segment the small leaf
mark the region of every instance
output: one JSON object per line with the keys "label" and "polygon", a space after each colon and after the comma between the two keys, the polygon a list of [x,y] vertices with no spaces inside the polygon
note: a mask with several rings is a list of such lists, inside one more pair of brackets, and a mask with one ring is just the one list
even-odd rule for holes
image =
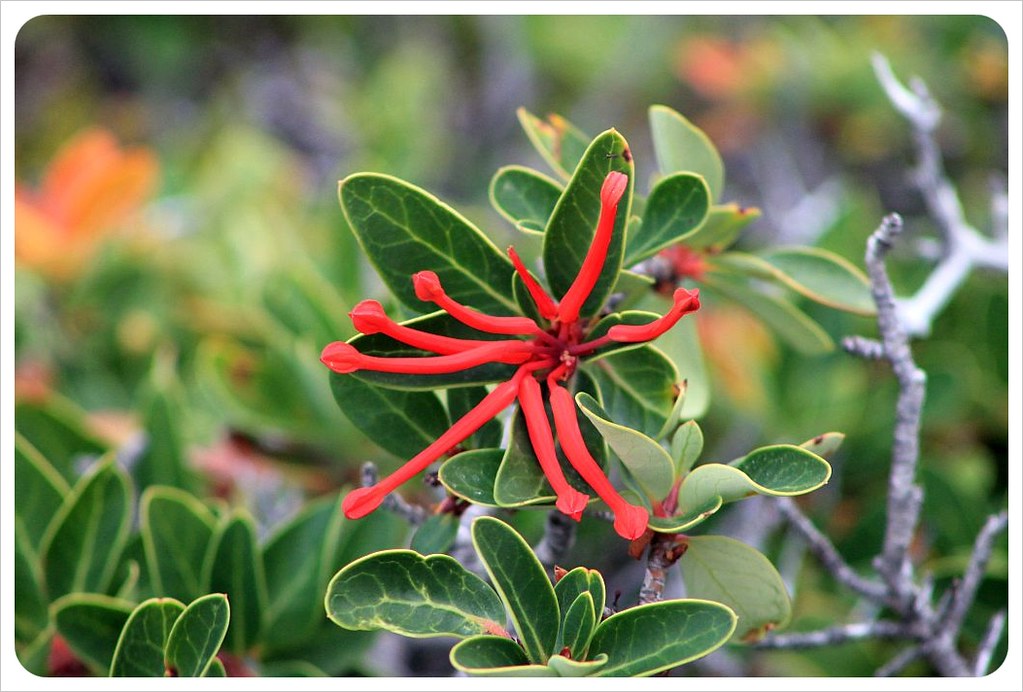
{"label": "small leaf", "polygon": [[600,212],[600,190],[607,174],[613,170],[628,175],[628,185],[618,205],[612,236],[603,267],[596,283],[580,312],[581,317],[592,316],[600,311],[617,280],[622,264],[625,236],[634,183],[634,168],[631,157],[625,155],[629,146],[622,136],[613,129],[601,134],[591,143],[560,198],[549,220],[543,239],[542,256],[547,279],[553,296],[558,301],[566,293],[578,275],[595,233]]}
{"label": "small leaf", "polygon": [[639,606],[618,612],[599,624],[590,643],[589,656],[593,658],[606,653],[609,661],[596,673],[601,676],[646,676],[678,666],[706,655],[728,641],[735,629],[737,617],[730,608],[717,603],[693,599],[663,601]]}
{"label": "small leaf", "polygon": [[506,619],[504,608],[497,594],[481,579],[447,555],[433,555],[425,557],[409,550],[386,550],[366,556],[349,564],[335,575],[328,586],[325,602],[328,618],[341,627],[354,630],[386,630],[415,638],[445,636],[463,638],[502,630]]}
{"label": "small leaf", "polygon": [[671,454],[675,464],[675,477],[679,478],[690,471],[702,453],[704,442],[702,431],[696,421],[691,420],[678,428],[671,442]]}
{"label": "small leaf", "polygon": [[649,111],[649,117],[654,149],[660,172],[666,176],[676,172],[690,172],[699,174],[705,179],[710,192],[711,201],[717,201],[723,192],[724,184],[724,168],[721,158],[713,144],[704,132],[675,110],[663,105],[653,105]]}
{"label": "small leaf", "polygon": [[810,439],[800,445],[799,446],[813,453],[822,458],[827,459],[834,454],[841,445],[845,438],[845,434],[837,432],[827,432]]}
{"label": "small leaf", "polygon": [[68,484],[56,469],[22,436],[15,431],[15,443],[14,472],[15,490],[14,495],[16,532],[23,533],[28,545],[34,550],[38,549],[43,536],[57,509],[70,491]]}
{"label": "small leaf", "polygon": [[148,571],[155,592],[187,603],[207,592],[202,573],[202,566],[216,523],[213,513],[192,495],[177,489],[152,486],[143,493],[140,503],[140,529]]}
{"label": "small leaf", "polygon": [[710,192],[706,182],[700,175],[689,173],[673,173],[658,181],[647,200],[641,224],[636,233],[629,236],[623,266],[631,266],[654,255],[662,249],[677,242],[684,242],[687,236],[701,226],[707,216],[710,204]]}
{"label": "small leaf", "polygon": [[688,595],[721,603],[733,609],[739,619],[732,639],[739,641],[757,641],[768,631],[786,625],[791,615],[790,599],[782,579],[770,561],[760,552],[737,540],[722,536],[692,536],[687,539],[688,547],[680,563]]}
{"label": "small leaf", "polygon": [[34,446],[38,451],[61,475],[68,485],[73,485],[80,475],[79,467],[82,460],[98,457],[109,451],[109,447],[88,430],[84,412],[70,401],[52,394],[45,404],[30,402],[16,403],[14,417],[16,431]]}
{"label": "small leaf", "polygon": [[241,510],[236,510],[224,519],[210,542],[204,563],[204,581],[211,592],[225,593],[232,603],[230,624],[224,644],[229,651],[238,655],[243,655],[260,640],[267,600],[264,568],[262,558],[257,546],[255,525],[251,516]]}
{"label": "small leaf", "polygon": [[561,116],[556,114],[548,114],[546,121],[537,117],[520,107],[517,111],[519,121],[531,143],[556,173],[567,180],[586,151],[590,138]]}
{"label": "small leaf", "polygon": [[[450,388],[446,393],[449,414],[451,421],[457,421],[477,405],[488,393],[485,387],[478,386]],[[500,421],[495,418],[488,422],[462,444],[463,447],[483,449],[496,447],[500,446],[503,433],[503,427]]]}
{"label": "small leaf", "polygon": [[669,517],[659,517],[651,516],[648,522],[648,527],[655,531],[666,533],[678,533],[686,531],[701,523],[707,518],[717,512],[723,506],[723,501],[720,495],[716,495],[703,499],[701,504],[687,508],[682,514]]}
{"label": "small leaf", "polygon": [[722,205],[711,205],[704,223],[694,232],[685,238],[685,245],[691,249],[712,254],[720,253],[732,245],[743,230],[751,223],[760,218],[762,212],[756,207],[741,207],[734,203]]}
{"label": "small leaf", "polygon": [[132,610],[132,603],[96,593],[72,593],[59,598],[51,604],[51,612],[58,632],[79,659],[83,661],[97,675],[107,675],[120,634]]}
{"label": "small leaf", "polygon": [[208,594],[197,599],[190,603],[176,620],[168,637],[165,652],[165,668],[172,675],[178,677],[202,677],[209,671],[224,640],[230,623],[231,611],[227,596],[223,594]]}
{"label": "small leaf", "polygon": [[560,612],[565,613],[580,594],[588,592],[590,594],[598,621],[603,615],[606,599],[606,591],[602,576],[597,570],[589,569],[582,567],[576,567],[561,577],[555,585],[555,593],[558,600]]}
{"label": "small leaf", "polygon": [[172,598],[151,598],[138,605],[131,613],[120,634],[110,668],[110,677],[163,677],[165,673],[165,660],[164,653],[173,625],[185,609],[184,604]]}
{"label": "small leaf", "polygon": [[141,490],[153,485],[174,486],[186,490],[192,490],[194,480],[186,456],[185,442],[180,429],[184,408],[180,385],[173,370],[174,364],[161,357],[156,357],[150,376],[150,391],[142,404],[142,423],[146,436],[146,446],[131,469],[136,486]]}
{"label": "small leaf", "polygon": [[105,593],[110,585],[127,539],[130,526],[131,498],[130,483],[124,472],[114,464],[112,457],[98,464],[76,484],[57,512],[41,542],[40,552],[45,571],[46,583],[51,599],[73,592]]}
{"label": "small leaf", "polygon": [[675,366],[661,351],[650,345],[645,345],[640,348],[615,353],[596,362],[586,364],[586,369],[598,382],[603,401],[603,406],[613,420],[623,426],[635,429],[649,436],[657,435],[664,426],[670,415],[675,401],[675,387],[680,378]]}
{"label": "small leaf", "polygon": [[355,376],[330,372],[330,386],[338,406],[355,427],[380,447],[402,458],[411,458],[434,441],[450,427],[446,412],[438,396],[433,392],[396,390],[368,383]]}
{"label": "small leaf", "polygon": [[419,271],[430,270],[437,273],[447,294],[453,299],[487,313],[498,315],[516,314],[517,309],[507,292],[513,273],[512,265],[491,241],[461,215],[426,191],[391,176],[371,173],[358,173],[345,178],[339,185],[340,202],[346,218],[364,251],[392,293],[414,311],[422,312],[431,308],[415,296],[411,276]]}
{"label": "small leaf", "polygon": [[649,498],[656,501],[664,498],[669,492],[674,481],[674,469],[672,461],[667,452],[653,439],[637,431],[618,424],[610,420],[608,415],[592,397],[584,392],[575,397],[578,406],[598,430],[626,468],[631,476],[640,486]]}
{"label": "small leaf", "polygon": [[489,192],[490,200],[495,209],[519,230],[527,233],[542,234],[546,228],[547,222],[562,192],[562,186],[550,178],[538,172],[523,166],[506,166],[499,169],[491,181]]}
{"label": "small leaf", "polygon": [[410,545],[411,549],[422,554],[431,554],[446,553],[453,544],[460,524],[459,517],[449,513],[431,515],[417,528]]}
{"label": "small leaf", "polygon": [[586,651],[597,621],[593,599],[589,591],[579,594],[564,614],[562,625],[562,631],[561,646],[569,649],[572,660],[585,660]]}
{"label": "small leaf", "polygon": [[24,532],[16,530],[14,534],[15,543],[14,564],[14,625],[16,644],[27,644],[41,635],[49,624],[48,602],[43,581],[42,567]]}
{"label": "small leaf", "polygon": [[219,658],[214,658],[210,663],[210,665],[201,677],[214,678],[222,678],[227,677],[225,666]]}
{"label": "small leaf", "polygon": [[510,526],[493,517],[481,516],[473,522],[471,532],[474,545],[495,587],[508,608],[517,633],[530,661],[544,664],[554,651],[560,623],[560,612],[553,588],[543,567],[526,542]]}
{"label": "small leaf", "polygon": [[460,453],[450,458],[440,466],[438,478],[448,491],[475,504],[499,507],[494,497],[494,485],[505,451],[501,449],[479,449]]}
{"label": "small leaf", "polygon": [[505,637],[481,635],[468,638],[456,644],[450,651],[450,661],[456,669],[475,676],[520,676],[533,677],[550,675],[545,665],[531,665],[522,648],[512,640]]}
{"label": "small leaf", "polygon": [[570,659],[560,655],[554,655],[548,661],[547,668],[560,677],[582,677],[595,675],[606,663],[608,659],[607,654],[601,654],[592,660],[582,661]]}

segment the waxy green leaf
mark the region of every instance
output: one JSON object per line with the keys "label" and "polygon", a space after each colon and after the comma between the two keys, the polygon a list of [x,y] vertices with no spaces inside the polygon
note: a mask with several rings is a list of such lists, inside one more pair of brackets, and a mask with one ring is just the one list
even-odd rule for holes
{"label": "waxy green leaf", "polygon": [[448,296],[455,300],[489,314],[502,315],[516,314],[517,309],[508,292],[514,267],[495,245],[464,217],[426,191],[391,176],[369,173],[358,173],[345,178],[339,185],[340,202],[346,218],[364,251],[392,293],[413,310],[420,312],[432,310],[432,306],[417,299],[413,290],[412,275],[423,270],[436,271]]}
{"label": "waxy green leaf", "polygon": [[528,233],[541,234],[545,231],[548,220],[562,192],[561,184],[538,172],[527,167],[514,165],[500,168],[492,179],[489,190],[490,201],[496,210],[519,230]]}
{"label": "waxy green leaf", "polygon": [[14,626],[16,643],[20,646],[32,642],[46,630],[49,624],[48,599],[46,595],[42,569],[38,556],[29,543],[29,539],[24,531],[16,530],[14,534],[15,549],[14,556]]}
{"label": "waxy green leaf", "polygon": [[222,661],[218,658],[214,658],[205,672],[202,677],[213,678],[220,678],[227,677],[226,669]]}
{"label": "waxy green leaf", "polygon": [[590,138],[564,118],[556,114],[549,114],[546,120],[539,118],[521,107],[516,112],[520,123],[530,141],[545,160],[557,174],[567,180],[586,151]]}
{"label": "waxy green leaf", "polygon": [[415,638],[445,636],[464,638],[481,634],[503,631],[506,618],[504,607],[496,592],[481,579],[447,555],[424,556],[409,550],[387,550],[372,554],[351,563],[337,573],[328,585],[325,602],[328,617],[339,626],[354,630],[387,630]]}
{"label": "waxy green leaf", "polygon": [[558,643],[558,651],[567,646],[571,654],[570,658],[574,660],[584,660],[586,651],[597,622],[594,601],[589,591],[579,594],[567,609],[562,619],[561,636]]}
{"label": "waxy green leaf", "polygon": [[702,453],[704,442],[702,431],[696,421],[690,420],[679,427],[671,441],[671,453],[675,466],[675,477],[679,478],[688,473]]}
{"label": "waxy green leaf", "polygon": [[706,218],[701,226],[685,239],[685,244],[689,249],[715,254],[719,253],[730,247],[745,228],[762,215],[760,209],[753,207],[741,207],[734,203],[720,205],[711,205]]}
{"label": "waxy green leaf", "polygon": [[231,611],[227,596],[218,593],[200,597],[189,604],[176,620],[168,637],[165,652],[165,668],[170,675],[177,677],[202,677],[209,671],[224,640],[230,623]]}
{"label": "waxy green leaf", "polygon": [[94,674],[104,676],[108,673],[119,636],[133,608],[130,602],[95,593],[70,593],[51,603],[51,613],[57,631],[80,660],[84,662]]}
{"label": "waxy green leaf", "polygon": [[110,585],[128,536],[131,512],[131,487],[125,473],[109,458],[95,465],[74,487],[64,500],[41,540],[40,553],[44,565],[46,585],[51,599],[73,592],[105,593]]}
{"label": "waxy green leaf", "polygon": [[490,635],[481,635],[469,638],[456,644],[450,651],[450,661],[456,669],[475,676],[499,676],[536,677],[550,675],[545,665],[530,665],[529,660],[521,647],[511,639]]}
{"label": "waxy green leaf", "polygon": [[[447,390],[446,395],[448,411],[451,421],[457,421],[474,408],[488,393],[487,389],[481,386],[454,387]],[[462,447],[483,449],[496,447],[500,445],[503,434],[503,427],[500,420],[495,418],[486,423],[460,446]]]}
{"label": "waxy green leaf", "polygon": [[258,548],[254,520],[244,511],[236,510],[223,519],[210,542],[204,564],[204,581],[211,592],[225,593],[231,602],[231,620],[224,645],[232,653],[243,655],[260,640],[267,601],[265,575],[262,556]]}
{"label": "waxy green leaf", "polygon": [[579,408],[591,421],[628,471],[630,475],[639,485],[651,500],[661,500],[668,494],[674,481],[674,466],[668,453],[653,439],[636,430],[624,426],[612,421],[606,411],[587,393],[576,394],[575,399]]}
{"label": "waxy green leaf", "polygon": [[705,180],[699,175],[688,173],[674,173],[662,179],[654,186],[646,203],[641,224],[635,233],[628,236],[624,266],[631,266],[655,254],[669,245],[685,241],[689,234],[698,229],[707,217],[710,205],[710,191]]}
{"label": "waxy green leaf", "polygon": [[801,447],[813,453],[822,458],[827,459],[836,452],[846,437],[843,433],[835,432],[828,432],[817,436],[799,445]]}
{"label": "waxy green leaf", "polygon": [[101,456],[110,450],[108,446],[88,430],[84,412],[70,401],[51,394],[44,404],[28,401],[16,403],[14,417],[16,431],[32,444],[38,451],[60,474],[68,485],[74,485],[80,476],[81,461]]}
{"label": "waxy green leaf", "polygon": [[432,443],[451,426],[446,411],[436,393],[427,391],[412,391],[392,389],[368,383],[353,375],[346,375],[330,372],[330,385],[337,405],[353,424],[367,437],[382,448],[401,458],[410,458]]}
{"label": "waxy green leaf", "polygon": [[723,506],[723,500],[718,494],[702,500],[701,504],[687,508],[683,513],[674,516],[666,517],[651,516],[647,526],[655,531],[667,533],[678,533],[686,531],[701,523],[707,518],[717,512]]}
{"label": "waxy green leaf", "polygon": [[580,594],[585,593],[590,594],[598,621],[603,614],[606,600],[606,590],[601,573],[599,571],[579,566],[569,571],[560,578],[555,585],[555,593],[558,600],[560,612],[564,614]]}
{"label": "waxy green leaf", "polygon": [[712,202],[720,199],[724,186],[724,166],[716,148],[704,132],[675,110],[663,105],[654,105],[649,110],[649,118],[655,154],[659,169],[665,176],[677,172],[690,172],[700,174],[706,181]]}
{"label": "waxy green leaf", "polygon": [[560,677],[580,677],[597,675],[599,671],[606,663],[608,659],[607,654],[601,654],[592,660],[581,661],[572,659],[559,655],[552,656],[548,661],[547,667],[552,673]]}
{"label": "waxy green leaf", "polygon": [[679,563],[688,594],[692,597],[706,599],[726,605],[735,611],[739,619],[732,639],[749,642],[758,640],[768,631],[787,624],[791,615],[791,605],[789,596],[781,577],[768,559],[758,551],[739,541],[725,536],[692,536],[687,538],[688,548]]}
{"label": "waxy green leaf", "polygon": [[494,496],[495,481],[505,453],[502,449],[492,448],[466,451],[451,457],[440,467],[438,475],[440,482],[452,493],[473,503],[488,506],[499,506]]}
{"label": "waxy green leaf", "polygon": [[194,480],[187,458],[184,439],[180,427],[184,409],[181,387],[173,371],[174,364],[161,357],[155,359],[150,378],[150,391],[143,404],[143,427],[146,433],[146,446],[131,470],[132,476],[140,491],[152,485],[174,486],[185,490],[193,490]]}
{"label": "waxy green leaf", "polygon": [[650,345],[645,345],[639,348],[614,353],[596,362],[584,364],[585,370],[594,376],[600,388],[603,407],[614,421],[623,426],[635,429],[650,437],[659,434],[671,414],[677,393],[676,388],[680,378],[675,366],[661,351]]}
{"label": "waxy green leaf", "polygon": [[213,513],[193,496],[179,489],[154,486],[143,492],[140,503],[140,531],[149,575],[155,592],[187,603],[207,592],[202,567],[216,523]]}
{"label": "waxy green leaf", "polygon": [[665,601],[643,605],[618,612],[599,624],[591,640],[588,655],[592,658],[606,653],[609,661],[596,673],[601,676],[646,676],[678,666],[706,655],[728,641],[736,626],[736,615],[727,607],[718,603],[693,599]]}
{"label": "waxy green leaf", "polygon": [[416,530],[411,540],[410,547],[413,550],[422,554],[434,554],[447,552],[453,544],[460,524],[459,517],[450,513],[442,513],[429,516]]}
{"label": "waxy green leaf", "polygon": [[544,569],[527,543],[510,526],[492,517],[482,516],[473,521],[471,532],[475,548],[501,598],[507,605],[516,631],[530,661],[544,664],[554,651],[560,625],[560,612],[553,588]]}
{"label": "waxy green leaf", "polygon": [[15,483],[14,501],[16,533],[23,534],[28,546],[34,551],[38,550],[40,542],[57,509],[62,504],[70,489],[66,481],[42,454],[21,435],[15,431],[14,479]]}
{"label": "waxy green leaf", "polygon": [[607,174],[613,170],[628,175],[628,184],[618,206],[611,240],[599,278],[579,313],[581,317],[592,316],[601,310],[616,282],[621,269],[635,173],[627,142],[616,130],[608,130],[593,140],[572,176],[549,219],[543,240],[542,257],[552,295],[558,301],[568,290],[578,275],[594,236],[601,208],[600,191]]}
{"label": "waxy green leaf", "polygon": [[163,677],[165,673],[165,650],[173,625],[186,608],[183,603],[171,598],[151,598],[138,605],[131,613],[118,638],[110,669],[110,677]]}

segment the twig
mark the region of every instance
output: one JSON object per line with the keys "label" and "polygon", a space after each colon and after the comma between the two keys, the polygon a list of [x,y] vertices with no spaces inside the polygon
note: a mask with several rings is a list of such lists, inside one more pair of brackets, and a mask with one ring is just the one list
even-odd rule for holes
{"label": "twig", "polygon": [[990,621],[976,653],[973,664],[973,676],[982,676],[986,674],[995,649],[1001,638],[1006,620],[1006,611],[1002,610],[995,614]]}
{"label": "twig", "polygon": [[977,590],[982,580],[993,549],[994,538],[1007,527],[1008,519],[1007,511],[1003,511],[998,514],[990,516],[976,538],[968,567],[961,581],[954,591],[948,611],[943,620],[943,629],[953,638],[958,634],[967,613],[975,598]]}
{"label": "twig", "polygon": [[655,533],[650,544],[643,584],[640,590],[638,602],[640,605],[657,602],[662,599],[667,572],[685,552],[686,544],[676,543],[672,534]]}
{"label": "twig", "polygon": [[895,675],[900,672],[910,664],[924,656],[925,652],[921,645],[914,645],[905,649],[875,671],[875,677],[890,677]]}
{"label": "twig", "polygon": [[884,585],[860,576],[842,557],[829,539],[816,528],[809,518],[805,516],[790,498],[778,498],[777,507],[789,525],[805,542],[809,550],[818,559],[837,581],[856,593],[874,600],[883,600],[887,592]]}
{"label": "twig", "polygon": [[537,557],[543,565],[549,569],[559,562],[567,553],[574,542],[576,531],[576,522],[557,510],[551,510],[547,516],[544,535],[534,550]]}
{"label": "twig", "polygon": [[[427,512],[423,507],[406,502],[401,496],[395,493],[391,493],[385,497],[380,506],[400,516],[414,526],[422,524],[427,517]],[[376,484],[378,480],[377,468],[373,462],[364,462],[361,471],[361,480],[363,487],[368,487]]]}
{"label": "twig", "polygon": [[881,620],[872,622],[848,624],[816,631],[773,635],[766,637],[752,646],[758,649],[795,649],[812,648],[842,644],[847,642],[873,638],[888,639],[906,638],[908,634],[905,624],[892,621]]}

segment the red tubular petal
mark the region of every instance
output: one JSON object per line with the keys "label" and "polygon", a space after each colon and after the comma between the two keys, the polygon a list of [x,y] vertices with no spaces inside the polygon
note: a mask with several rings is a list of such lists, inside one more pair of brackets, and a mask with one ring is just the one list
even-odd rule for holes
{"label": "red tubular petal", "polygon": [[597,226],[591,243],[578,274],[570,287],[561,300],[559,307],[559,317],[562,322],[573,322],[577,320],[581,309],[596,283],[604,264],[611,240],[618,204],[628,185],[628,175],[612,170],[606,177],[601,189],[601,208]]}
{"label": "red tubular petal", "polygon": [[558,307],[556,303],[525,267],[514,248],[509,246],[507,250],[509,256],[518,273],[521,277],[541,316],[547,320],[552,320],[558,316]]}
{"label": "red tubular petal", "polygon": [[353,490],[345,498],[342,505],[346,517],[353,520],[362,517],[376,509],[387,495],[419,473],[453,447],[462,442],[514,401],[518,391],[520,381],[530,370],[529,365],[521,367],[510,380],[499,385],[436,440],[393,473],[372,486]]}
{"label": "red tubular petal", "polygon": [[496,341],[455,354],[427,357],[378,357],[361,354],[352,345],[345,342],[335,342],[327,346],[321,354],[321,361],[330,369],[341,374],[362,370],[403,374],[441,374],[454,372],[493,362],[518,364],[528,360],[533,354],[533,345],[527,342],[515,341]]}
{"label": "red tubular petal", "polygon": [[564,476],[557,458],[552,432],[541,396],[539,383],[532,377],[524,377],[519,386],[518,396],[532,447],[540,463],[542,470],[557,495],[556,507],[562,512],[578,522],[590,497],[570,486]]}
{"label": "red tubular petal", "polygon": [[628,503],[615,489],[586,448],[577,420],[575,404],[570,393],[566,388],[549,381],[551,406],[562,449],[573,467],[611,509],[615,516],[614,527],[617,533],[628,540],[633,540],[639,537],[646,531],[649,514],[645,508]]}
{"label": "red tubular petal", "polygon": [[615,325],[608,330],[607,337],[616,342],[643,342],[655,339],[675,325],[684,315],[694,312],[700,308],[699,289],[695,289],[691,292],[683,288],[678,288],[673,295],[674,305],[664,316],[644,325]]}
{"label": "red tubular petal", "polygon": [[444,291],[438,276],[433,271],[421,271],[412,276],[416,296],[421,300],[435,303],[457,320],[473,328],[489,333],[523,335],[533,335],[543,332],[531,318],[517,316],[490,316],[463,305],[449,297]]}

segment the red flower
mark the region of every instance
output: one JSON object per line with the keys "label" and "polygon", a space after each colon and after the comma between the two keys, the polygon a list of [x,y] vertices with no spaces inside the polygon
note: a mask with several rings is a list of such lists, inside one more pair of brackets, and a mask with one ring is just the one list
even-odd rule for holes
{"label": "red flower", "polygon": [[349,313],[355,327],[364,334],[383,333],[403,343],[437,354],[433,356],[384,358],[365,355],[347,342],[333,342],[323,350],[320,360],[333,371],[345,374],[361,369],[392,373],[433,374],[453,372],[492,362],[519,365],[511,379],[495,387],[478,405],[453,424],[450,429],[392,474],[373,486],[351,491],[342,502],[346,518],[355,519],[374,511],[386,496],[471,435],[509,405],[518,399],[531,443],[543,471],[556,494],[556,508],[578,521],[590,497],[567,483],[556,456],[554,434],[545,410],[544,393],[539,380],[543,377],[561,447],[571,465],[615,514],[614,530],[630,541],[645,533],[649,512],[623,499],[588,452],[577,421],[574,399],[562,384],[573,375],[579,361],[607,344],[645,342],[656,338],[676,324],[681,317],[699,308],[698,291],[675,290],[674,305],[666,315],[646,325],[616,325],[600,338],[587,340],[592,321],[580,318],[580,310],[596,284],[608,252],[618,204],[628,184],[627,175],[612,171],[605,179],[601,191],[601,210],[594,237],[578,275],[559,303],[552,298],[523,265],[513,247],[507,251],[537,308],[544,326],[525,316],[501,317],[486,315],[456,302],[446,294],[436,273],[423,270],[412,277],[417,298],[436,304],[455,319],[482,332],[517,337],[495,341],[459,339],[427,333],[392,321],[377,301],[363,301]]}

